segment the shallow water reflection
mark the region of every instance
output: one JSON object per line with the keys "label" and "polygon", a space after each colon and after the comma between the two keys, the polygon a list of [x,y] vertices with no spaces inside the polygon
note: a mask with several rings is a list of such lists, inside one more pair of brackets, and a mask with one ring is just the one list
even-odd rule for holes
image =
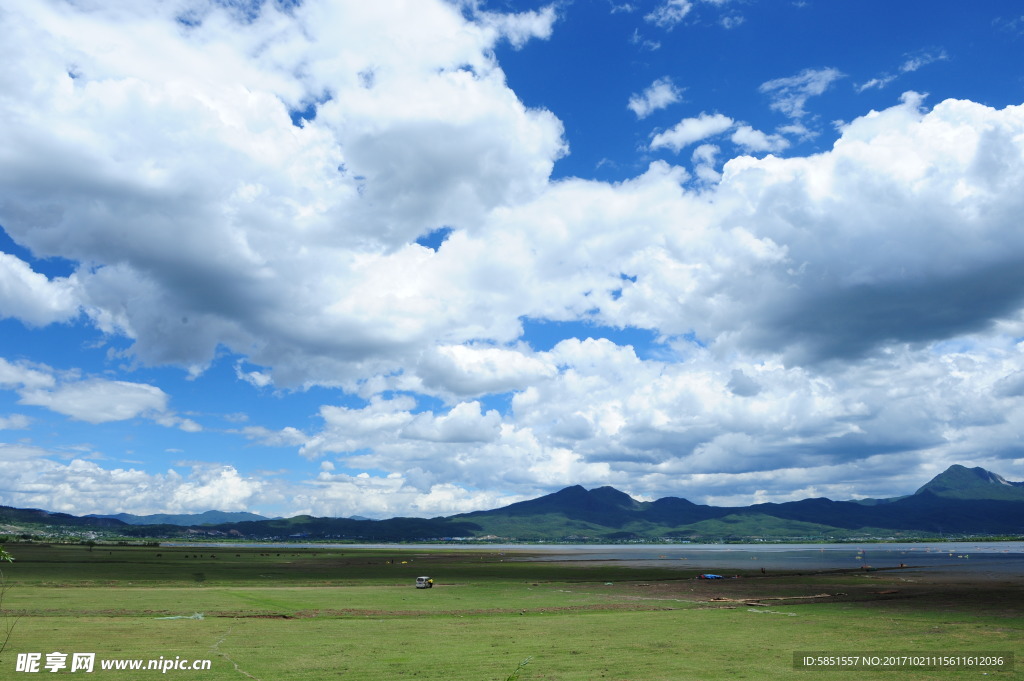
{"label": "shallow water reflection", "polygon": [[946,543],[866,544],[749,544],[712,545],[690,544],[675,545],[545,546],[514,547],[534,554],[533,559],[559,561],[611,561],[642,562],[647,565],[711,568],[782,570],[786,571],[873,568],[891,568],[903,565],[909,569],[920,568],[997,573],[1024,577],[1024,542],[1000,542],[986,543],[950,542]]}

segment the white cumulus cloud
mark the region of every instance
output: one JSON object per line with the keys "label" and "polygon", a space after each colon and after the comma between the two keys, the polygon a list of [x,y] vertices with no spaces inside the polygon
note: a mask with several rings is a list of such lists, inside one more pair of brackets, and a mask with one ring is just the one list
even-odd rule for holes
{"label": "white cumulus cloud", "polygon": [[790,147],[790,142],[780,134],[767,134],[748,125],[743,125],[736,128],[730,138],[733,143],[748,151],[759,152],[778,152]]}
{"label": "white cumulus cloud", "polygon": [[682,90],[676,86],[669,77],[657,79],[640,94],[633,94],[630,98],[627,106],[639,119],[643,119],[655,111],[666,107],[681,100]]}
{"label": "white cumulus cloud", "polygon": [[78,313],[78,305],[74,283],[65,278],[50,280],[44,275],[33,271],[29,265],[15,256],[0,251],[0,318],[13,317],[33,326],[39,326],[67,320]]}
{"label": "white cumulus cloud", "polygon": [[807,115],[806,104],[811,97],[822,95],[833,83],[844,76],[838,69],[829,67],[816,69],[810,68],[802,71],[797,75],[774,79],[763,83],[759,88],[761,92],[769,95],[771,99],[771,107],[794,119],[802,118]]}
{"label": "white cumulus cloud", "polygon": [[667,30],[671,30],[676,26],[683,21],[693,8],[693,3],[688,0],[665,0],[645,16],[645,20]]}
{"label": "white cumulus cloud", "polygon": [[732,119],[722,114],[717,113],[713,114],[702,113],[696,117],[683,119],[671,129],[653,135],[649,145],[651,149],[668,148],[676,152],[689,145],[723,133],[730,129],[735,124]]}

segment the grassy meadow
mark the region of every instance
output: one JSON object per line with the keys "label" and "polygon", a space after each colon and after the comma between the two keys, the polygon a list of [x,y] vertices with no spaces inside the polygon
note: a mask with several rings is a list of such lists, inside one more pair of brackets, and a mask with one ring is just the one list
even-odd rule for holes
{"label": "grassy meadow", "polygon": [[[1024,591],[1019,583],[938,581],[898,571],[779,574],[741,573],[738,579],[695,581],[696,570],[589,562],[566,564],[520,560],[495,551],[388,549],[189,548],[8,544],[17,562],[2,565],[6,586],[0,612],[0,641],[9,628],[11,636],[0,658],[0,679],[33,677],[15,672],[17,654],[96,652],[95,676],[129,679],[153,678],[282,681],[427,679],[505,681],[526,657],[531,661],[517,673],[520,680],[579,680],[788,679],[795,675],[813,679],[976,679],[984,675],[978,670],[793,670],[794,651],[943,653],[1013,651],[1024,665]],[[100,659],[156,658],[211,659],[209,670],[100,670]],[[432,575],[437,586],[425,591],[412,587],[417,575]],[[989,678],[1018,678],[1019,669],[988,671]]]}

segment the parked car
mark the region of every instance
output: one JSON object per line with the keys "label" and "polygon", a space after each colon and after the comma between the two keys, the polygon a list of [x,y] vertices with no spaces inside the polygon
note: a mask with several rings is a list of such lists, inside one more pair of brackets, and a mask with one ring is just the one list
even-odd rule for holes
{"label": "parked car", "polygon": [[433,588],[433,579],[427,576],[421,576],[416,578],[416,588]]}

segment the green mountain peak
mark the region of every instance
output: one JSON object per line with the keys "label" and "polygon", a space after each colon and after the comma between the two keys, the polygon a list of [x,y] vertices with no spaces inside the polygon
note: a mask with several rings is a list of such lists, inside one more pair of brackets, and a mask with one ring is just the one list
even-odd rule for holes
{"label": "green mountain peak", "polygon": [[961,499],[992,500],[1024,501],[1024,484],[1009,482],[999,475],[980,467],[970,468],[957,464],[951,466],[916,491],[915,495],[929,492],[940,497]]}

